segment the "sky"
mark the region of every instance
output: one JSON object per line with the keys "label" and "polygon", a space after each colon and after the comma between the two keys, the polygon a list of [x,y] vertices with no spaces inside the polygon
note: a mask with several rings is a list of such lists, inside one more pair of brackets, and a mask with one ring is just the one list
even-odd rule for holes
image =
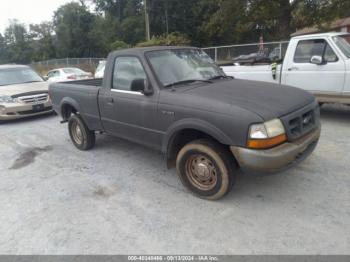
{"label": "sky", "polygon": [[54,12],[59,7],[64,4],[73,1],[71,0],[0,0],[0,33],[3,34],[6,28],[9,24],[9,19],[18,19],[21,23],[25,23],[27,26],[31,23],[39,23],[43,21],[49,21],[52,19]]}

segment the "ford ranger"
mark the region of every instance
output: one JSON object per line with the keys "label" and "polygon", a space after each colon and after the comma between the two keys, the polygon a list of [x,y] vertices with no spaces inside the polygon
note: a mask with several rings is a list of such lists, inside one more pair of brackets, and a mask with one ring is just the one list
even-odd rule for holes
{"label": "ford ranger", "polygon": [[160,151],[165,154],[169,168],[175,166],[181,182],[194,194],[207,199],[219,199],[229,192],[234,185],[238,167],[247,172],[266,173],[282,171],[302,161],[314,150],[320,135],[319,108],[314,96],[302,90],[293,87],[277,88],[274,84],[234,79],[225,75],[219,67],[200,49],[189,47],[166,47],[130,48],[109,53],[103,79],[84,80],[72,82],[50,84],[49,91],[54,109],[63,118],[62,123],[68,122],[68,130],[73,143],[79,150],[88,150],[95,145],[95,132],[106,133],[141,144]]}

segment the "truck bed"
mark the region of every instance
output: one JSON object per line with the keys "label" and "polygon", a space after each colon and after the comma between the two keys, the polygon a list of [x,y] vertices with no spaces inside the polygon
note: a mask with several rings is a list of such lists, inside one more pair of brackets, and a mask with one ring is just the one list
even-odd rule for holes
{"label": "truck bed", "polygon": [[226,75],[232,76],[238,79],[244,79],[248,80],[261,81],[273,83],[279,83],[280,77],[281,64],[277,66],[276,79],[273,78],[271,65],[230,65],[232,66],[225,65],[227,66],[221,66]]}
{"label": "truck bed", "polygon": [[101,130],[100,116],[98,102],[98,97],[99,91],[102,85],[102,79],[90,79],[86,80],[82,80],[66,82],[56,83],[51,83],[49,89],[50,93],[54,93],[54,96],[51,96],[54,110],[59,114],[62,114],[61,109],[64,103],[71,104],[73,103],[89,127],[94,130]]}

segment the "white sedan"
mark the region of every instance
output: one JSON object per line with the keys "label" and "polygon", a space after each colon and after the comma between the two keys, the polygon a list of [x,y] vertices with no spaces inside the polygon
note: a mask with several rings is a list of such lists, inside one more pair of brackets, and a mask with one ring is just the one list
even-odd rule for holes
{"label": "white sedan", "polygon": [[48,82],[58,82],[73,81],[77,80],[90,79],[92,78],[92,74],[88,72],[86,72],[78,68],[58,68],[60,69],[55,69],[48,72],[46,78]]}

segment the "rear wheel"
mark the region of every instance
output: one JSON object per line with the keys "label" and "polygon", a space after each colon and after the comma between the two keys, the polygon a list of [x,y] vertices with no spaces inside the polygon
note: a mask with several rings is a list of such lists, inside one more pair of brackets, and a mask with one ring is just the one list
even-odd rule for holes
{"label": "rear wheel", "polygon": [[183,185],[193,193],[202,198],[213,200],[221,198],[231,190],[234,184],[236,177],[236,166],[232,156],[230,156],[225,147],[215,142],[208,140],[201,139],[192,142],[184,146],[180,151],[177,157],[176,165],[178,174]]}
{"label": "rear wheel", "polygon": [[71,140],[76,147],[81,150],[88,150],[92,148],[95,144],[95,132],[88,129],[82,118],[78,115],[73,114],[69,119],[68,124],[68,128]]}

